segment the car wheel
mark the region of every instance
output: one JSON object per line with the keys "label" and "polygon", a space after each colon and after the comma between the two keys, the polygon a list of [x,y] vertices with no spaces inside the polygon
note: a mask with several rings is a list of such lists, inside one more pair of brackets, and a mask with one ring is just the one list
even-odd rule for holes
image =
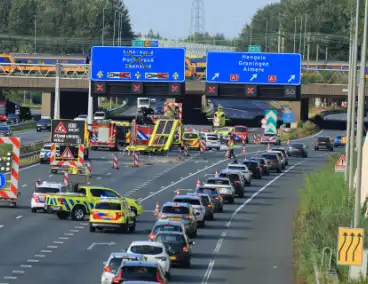
{"label": "car wheel", "polygon": [[248,185],[249,187],[251,184],[251,179],[245,183]]}
{"label": "car wheel", "polygon": [[71,215],[73,220],[76,221],[82,221],[84,218],[86,214],[85,208],[84,207],[79,205],[80,206],[75,206],[72,211]]}
{"label": "car wheel", "polygon": [[37,209],[35,208],[31,208],[31,212],[34,213],[38,212],[37,211]]}
{"label": "car wheel", "polygon": [[277,170],[277,173],[281,173],[282,171],[279,167]]}
{"label": "car wheel", "polygon": [[[234,197],[233,197],[229,199],[228,202],[230,204],[234,204]],[[240,197],[240,194],[239,195]]]}
{"label": "car wheel", "polygon": [[89,227],[89,231],[91,232],[95,232],[96,230],[96,228],[91,225],[93,224],[90,224]]}
{"label": "car wheel", "polygon": [[319,149],[315,147],[314,150],[316,151],[320,150]]}
{"label": "car wheel", "polygon": [[223,212],[223,205],[219,210],[219,212]]}
{"label": "car wheel", "polygon": [[213,212],[209,217],[209,220],[212,221],[215,219],[214,216]]}
{"label": "car wheel", "polygon": [[200,228],[204,228],[205,226],[205,221],[204,220],[202,221],[198,221],[198,227]]}
{"label": "car wheel", "polygon": [[191,261],[189,258],[188,260],[184,262],[183,267],[188,268],[192,267],[191,266]]}
{"label": "car wheel", "polygon": [[130,226],[129,231],[131,233],[135,232],[136,226],[136,220],[134,217],[133,224]]}
{"label": "car wheel", "polygon": [[197,229],[192,233],[191,237],[195,238],[196,236],[197,238]]}

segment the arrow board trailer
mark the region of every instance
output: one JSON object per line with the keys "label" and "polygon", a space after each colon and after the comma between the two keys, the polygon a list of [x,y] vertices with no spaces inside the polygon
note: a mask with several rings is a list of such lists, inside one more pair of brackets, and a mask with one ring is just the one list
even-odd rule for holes
{"label": "arrow board trailer", "polygon": [[118,125],[108,120],[98,120],[92,123],[92,132],[90,142],[92,150],[97,150],[97,148],[105,148],[109,149],[120,150],[120,147],[123,147],[126,137],[125,139],[126,134],[129,130],[129,126]]}

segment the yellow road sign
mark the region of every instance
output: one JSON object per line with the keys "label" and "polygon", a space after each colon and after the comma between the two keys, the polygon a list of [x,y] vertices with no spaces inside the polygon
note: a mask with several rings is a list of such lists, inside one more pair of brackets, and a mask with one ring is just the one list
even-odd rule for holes
{"label": "yellow road sign", "polygon": [[364,229],[360,228],[351,228],[339,227],[338,229],[337,258],[337,265],[347,265],[358,266],[362,264],[363,253],[364,235]]}
{"label": "yellow road sign", "polygon": [[343,136],[341,140],[342,142],[342,144],[346,144],[346,140],[347,140],[346,136]]}

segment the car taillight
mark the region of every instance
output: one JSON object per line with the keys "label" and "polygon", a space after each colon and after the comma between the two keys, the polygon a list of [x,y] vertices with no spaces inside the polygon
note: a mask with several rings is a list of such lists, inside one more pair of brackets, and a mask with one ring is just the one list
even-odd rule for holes
{"label": "car taillight", "polygon": [[112,283],[121,283],[122,279],[122,271],[121,268],[118,274],[118,276],[117,276],[112,279]]}
{"label": "car taillight", "polygon": [[164,280],[162,280],[159,272],[157,270],[156,275],[156,280],[158,283],[165,284]]}
{"label": "car taillight", "polygon": [[183,252],[189,252],[189,248],[186,246],[183,247]]}
{"label": "car taillight", "polygon": [[190,220],[191,220],[194,218],[190,215],[187,216],[183,217]]}
{"label": "car taillight", "polygon": [[155,234],[153,233],[152,232],[149,236],[149,237],[152,241],[155,237]]}
{"label": "car taillight", "polygon": [[99,216],[98,212],[92,212],[92,215],[94,219],[98,219],[99,217]]}
{"label": "car taillight", "polygon": [[165,214],[160,213],[159,216],[161,218],[167,218],[167,215]]}
{"label": "car taillight", "polygon": [[112,270],[110,266],[105,266],[104,268],[104,272],[112,272]]}
{"label": "car taillight", "polygon": [[63,199],[61,198],[56,199],[58,200],[58,204],[63,205],[64,203]]}
{"label": "car taillight", "polygon": [[210,204],[207,205],[208,208],[212,208],[212,205]]}
{"label": "car taillight", "polygon": [[215,197],[216,200],[220,200],[220,198],[219,197]]}
{"label": "car taillight", "polygon": [[268,165],[269,164],[264,164],[264,168],[265,166],[267,169]]}
{"label": "car taillight", "polygon": [[236,184],[240,184],[240,181],[238,180],[235,181]]}
{"label": "car taillight", "polygon": [[119,212],[115,214],[115,220],[117,220],[124,216],[124,213],[123,212]]}

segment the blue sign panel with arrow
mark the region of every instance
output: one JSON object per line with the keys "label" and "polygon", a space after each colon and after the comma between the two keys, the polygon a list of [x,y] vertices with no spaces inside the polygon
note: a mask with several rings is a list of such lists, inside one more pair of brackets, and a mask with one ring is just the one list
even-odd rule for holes
{"label": "blue sign panel with arrow", "polygon": [[185,81],[185,48],[162,48],[140,47],[121,47],[99,46],[93,46],[91,53],[91,81],[114,81],[137,82],[160,82],[181,83]]}
{"label": "blue sign panel with arrow", "polygon": [[1,173],[0,174],[0,189],[3,189],[5,187],[6,183],[6,179],[5,174]]}
{"label": "blue sign panel with arrow", "polygon": [[291,112],[287,112],[283,113],[283,123],[293,123],[295,119],[294,118],[294,114]]}
{"label": "blue sign panel with arrow", "polygon": [[206,80],[207,83],[241,84],[283,85],[301,85],[301,55],[294,53],[261,53],[227,52],[208,52],[207,57]]}

